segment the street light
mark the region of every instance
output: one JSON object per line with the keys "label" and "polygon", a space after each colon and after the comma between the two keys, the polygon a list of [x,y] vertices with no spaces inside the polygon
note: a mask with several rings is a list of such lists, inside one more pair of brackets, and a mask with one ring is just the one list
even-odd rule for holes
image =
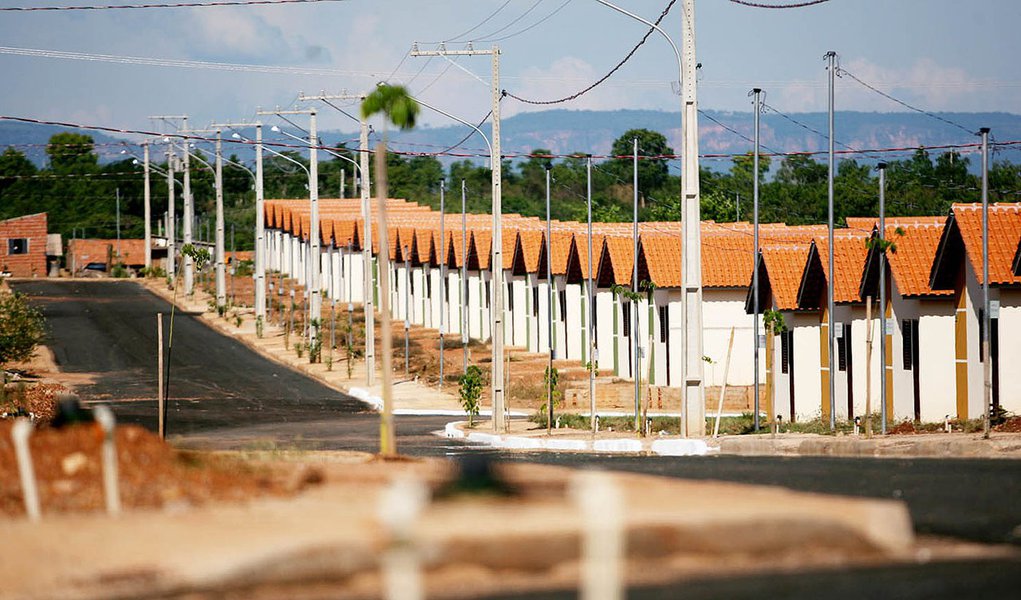
{"label": "street light", "polygon": [[[685,24],[682,33],[682,41],[685,48],[690,50],[683,57],[670,37],[657,25],[606,0],[595,0],[601,4],[655,30],[666,39],[675,54],[682,91],[682,150],[683,162],[682,185],[682,296],[682,327],[684,332],[682,350],[682,437],[691,434],[702,435],[705,431],[703,388],[702,294],[699,186],[696,69],[694,27],[694,0],[683,0]],[[695,411],[694,419],[689,419],[689,406]]]}

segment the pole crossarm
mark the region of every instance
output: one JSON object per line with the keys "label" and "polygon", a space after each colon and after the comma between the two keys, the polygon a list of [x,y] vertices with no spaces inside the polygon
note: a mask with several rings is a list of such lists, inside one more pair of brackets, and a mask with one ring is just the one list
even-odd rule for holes
{"label": "pole crossarm", "polygon": [[453,56],[471,56],[499,54],[499,49],[479,49],[469,48],[461,50],[448,50],[441,44],[438,50],[419,50],[416,42],[409,56],[416,57]]}

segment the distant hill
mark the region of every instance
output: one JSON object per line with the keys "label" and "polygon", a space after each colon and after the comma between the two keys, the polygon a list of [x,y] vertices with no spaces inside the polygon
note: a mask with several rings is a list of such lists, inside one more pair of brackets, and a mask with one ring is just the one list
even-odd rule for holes
{"label": "distant hill", "polygon": [[124,149],[123,139],[110,136],[101,132],[48,125],[40,125],[7,121],[2,121],[0,125],[0,147],[4,148],[13,145],[38,166],[44,166],[46,159],[46,145],[52,135],[63,132],[79,133],[91,136],[96,145],[96,150],[102,162],[111,162],[123,158],[119,152]]}
{"label": "distant hill", "polygon": [[[678,113],[647,110],[581,111],[563,109],[519,114],[502,121],[503,148],[504,154],[521,154],[537,148],[547,148],[558,154],[577,152],[608,153],[613,141],[628,129],[646,128],[662,132],[677,151],[680,145],[680,118]],[[917,113],[838,112],[836,116],[837,141],[857,149],[929,146],[972,142],[978,139],[953,125]],[[766,112],[762,118],[761,143],[765,151],[820,151],[826,149],[826,138],[777,114]],[[420,128],[409,132],[390,132],[394,149],[412,152],[434,152],[444,150],[458,143],[471,130],[459,124],[445,127]],[[35,163],[42,165],[45,158],[45,143],[53,133],[64,130],[59,127],[0,122],[0,145],[39,145],[20,147]],[[995,140],[1021,140],[1021,115],[1006,113],[938,113],[945,119],[975,131],[982,126],[992,127]],[[750,151],[749,142],[702,116],[700,120],[700,151],[705,154],[728,154]],[[705,114],[747,136],[752,137],[752,113],[709,111]],[[121,149],[114,145],[122,140],[100,133],[83,131],[94,137],[102,161],[117,160]],[[789,116],[808,127],[826,133],[827,117],[826,113],[798,113]],[[320,135],[329,144],[357,138],[356,132],[327,131]],[[485,142],[476,135],[463,144],[469,153],[485,152]],[[228,152],[237,152],[245,161],[252,158],[250,148],[229,147]],[[728,161],[706,161],[711,168],[728,168]],[[1021,158],[1011,151],[1002,156],[1021,163]]]}

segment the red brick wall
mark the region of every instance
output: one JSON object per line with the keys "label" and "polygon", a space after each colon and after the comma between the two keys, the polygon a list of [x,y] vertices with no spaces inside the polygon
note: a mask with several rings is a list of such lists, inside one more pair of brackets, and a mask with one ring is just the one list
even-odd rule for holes
{"label": "red brick wall", "polygon": [[[10,272],[14,277],[46,277],[46,252],[47,218],[46,213],[31,215],[0,221],[0,269]],[[8,241],[12,238],[28,238],[28,252],[23,254],[10,255]]]}

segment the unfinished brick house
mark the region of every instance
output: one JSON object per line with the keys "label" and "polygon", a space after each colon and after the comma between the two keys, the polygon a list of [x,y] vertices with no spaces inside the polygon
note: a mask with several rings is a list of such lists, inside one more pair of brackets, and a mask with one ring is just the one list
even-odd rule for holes
{"label": "unfinished brick house", "polygon": [[45,277],[47,272],[47,213],[39,213],[0,221],[0,271],[13,277]]}

